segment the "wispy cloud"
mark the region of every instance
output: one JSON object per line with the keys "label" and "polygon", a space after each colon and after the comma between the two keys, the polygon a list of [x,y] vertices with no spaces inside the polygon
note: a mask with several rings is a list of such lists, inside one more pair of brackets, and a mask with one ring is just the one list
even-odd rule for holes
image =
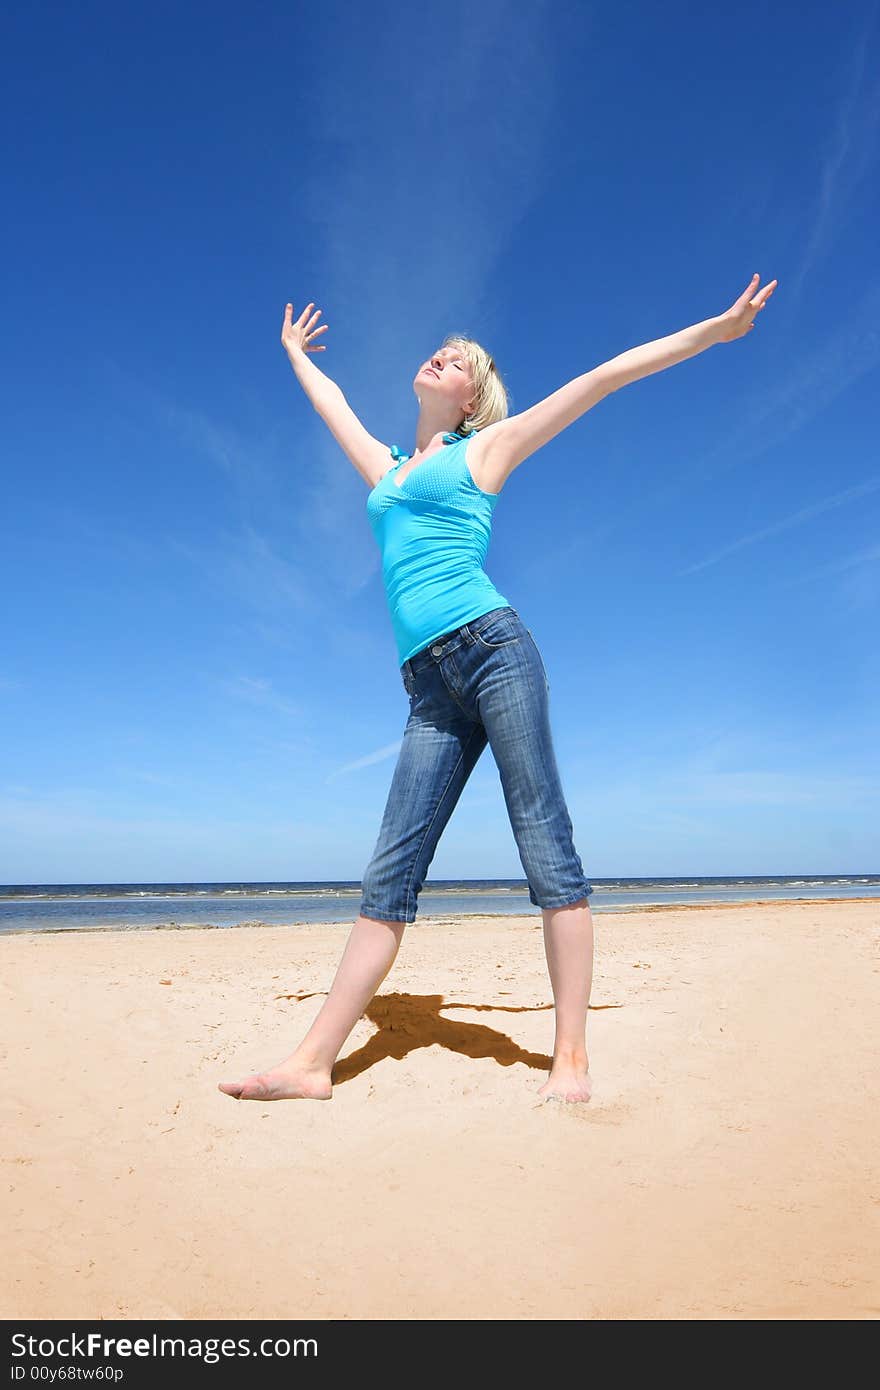
{"label": "wispy cloud", "polygon": [[822,151],[815,210],[803,246],[799,265],[787,279],[788,292],[792,305],[800,295],[805,281],[817,263],[836,239],[850,212],[854,197],[876,161],[878,136],[880,129],[880,83],[876,78],[877,64],[870,61],[878,8],[875,3],[866,10],[864,23],[847,57],[848,70],[842,80],[843,88],[836,113],[829,127]]}
{"label": "wispy cloud", "polygon": [[186,558],[201,575],[207,587],[235,596],[257,611],[274,615],[292,610],[310,617],[320,601],[311,578],[304,566],[280,553],[271,539],[252,525],[245,524],[237,531],[216,527],[212,529],[209,541],[203,542],[168,534],[163,541],[171,551]]}
{"label": "wispy cloud", "polygon": [[785,588],[812,581],[818,578],[831,577],[864,567],[869,568],[880,566],[880,545],[870,547],[847,556],[840,557],[825,564],[791,577],[779,586]]}
{"label": "wispy cloud", "polygon": [[179,778],[163,774],[158,774],[149,770],[128,767],[117,764],[114,771],[130,779],[162,787],[177,787],[182,784]]}
{"label": "wispy cloud", "polygon": [[790,578],[778,587],[785,588],[796,586],[819,579],[839,579],[836,594],[838,601],[848,604],[850,609],[855,612],[870,610],[880,605],[880,546],[871,546],[847,556],[840,557],[833,561]]}
{"label": "wispy cloud", "polygon": [[[100,393],[115,401],[117,409],[125,411],[130,429],[171,441],[184,457],[191,452],[215,466],[231,486],[226,505],[230,524],[206,526],[187,515],[180,518],[188,527],[187,531],[148,537],[95,526],[86,515],[69,506],[62,509],[64,522],[83,539],[100,544],[102,557],[111,547],[122,558],[132,555],[156,560],[158,546],[186,559],[201,575],[208,588],[239,600],[263,616],[294,612],[300,617],[331,609],[332,597],[316,576],[314,560],[308,549],[289,545],[290,528],[282,523],[278,453],[274,424],[263,438],[243,434],[227,421],[216,420],[138,378],[124,365],[104,355],[98,359]],[[272,524],[279,528],[279,540],[272,536]],[[258,526],[250,517],[261,519],[266,523]]]}
{"label": "wispy cloud", "polygon": [[232,697],[247,703],[270,709],[282,714],[301,717],[304,713],[303,707],[281,695],[273,689],[271,682],[266,679],[241,675],[237,677],[221,681],[221,688]]}
{"label": "wispy cloud", "polygon": [[880,489],[880,475],[800,509],[785,518],[744,536],[724,546],[705,559],[676,572],[678,577],[701,571],[718,562],[727,556],[753,544],[803,524],[819,515],[850,502],[856,498]]}
{"label": "wispy cloud", "polygon": [[[566,18],[547,0],[512,8],[501,0],[489,0],[477,10],[461,2],[419,15],[424,51],[455,54],[444,70],[442,98],[426,91],[419,63],[398,69],[388,55],[413,51],[410,12],[390,9],[378,30],[369,9],[351,9],[346,44],[336,48],[329,81],[316,83],[307,105],[311,125],[296,136],[314,151],[313,173],[298,176],[290,208],[291,237],[300,241],[296,262],[310,265],[309,278],[278,287],[279,315],[287,297],[298,311],[313,299],[330,326],[314,363],[339,384],[366,427],[385,443],[406,442],[418,410],[411,384],[417,362],[450,330],[472,333],[490,342],[501,313],[487,293],[494,267],[528,209],[553,192],[551,157],[565,118],[559,73],[566,42]],[[205,544],[188,536],[167,538],[167,544],[199,566],[211,584],[236,593],[262,613],[290,604],[300,613],[320,611],[344,621],[346,604],[373,583],[380,606],[379,556],[365,516],[366,486],[290,375],[290,391],[301,395],[283,449],[277,443],[278,425],[245,434],[225,416],[212,415],[134,379],[123,364],[106,357],[100,365],[108,395],[172,436],[180,447],[212,462],[231,485],[243,521]],[[284,540],[251,518],[276,514],[285,493]],[[438,104],[457,115],[438,139]],[[330,44],[335,15],[316,12],[314,23],[325,26]],[[584,16],[569,20],[583,37]]]}
{"label": "wispy cloud", "polygon": [[837,811],[876,806],[880,800],[880,787],[876,778],[867,776],[827,776],[820,773],[745,769],[740,771],[716,772],[703,777],[684,778],[676,785],[674,778],[669,793],[689,803],[776,805],[792,807],[821,807]]}
{"label": "wispy cloud", "polygon": [[[656,488],[645,487],[629,495],[626,506],[602,524],[600,534],[604,537],[615,530],[626,532],[639,525],[639,512],[655,519],[664,508],[692,507],[695,492],[725,473],[740,469],[764,452],[780,452],[786,443],[859,379],[880,366],[880,279],[871,284],[850,315],[811,347],[800,344],[786,367],[780,367],[751,386],[749,398],[736,407],[736,416],[719,420],[717,444],[701,451],[690,466],[685,460]],[[705,560],[677,573],[688,574],[715,562],[726,554],[791,525],[799,525],[826,510],[878,486],[873,478],[722,548]],[[554,558],[573,556],[581,564],[586,541],[579,536]],[[721,351],[739,351],[743,344],[732,344]]]}
{"label": "wispy cloud", "polygon": [[384,746],[358,759],[341,766],[333,771],[325,779],[325,783],[329,783],[339,777],[396,757],[400,751],[402,739],[395,742]]}
{"label": "wispy cloud", "polygon": [[[763,376],[751,382],[749,398],[737,408],[739,417],[722,421],[717,444],[701,454],[687,479],[680,477],[672,487],[652,496],[652,505],[658,496],[681,493],[683,483],[694,486],[735,468],[768,451],[777,449],[852,385],[880,364],[880,280],[873,280],[840,322],[831,325],[814,344],[802,344],[780,364],[768,365]],[[748,351],[748,339],[720,348],[725,352]]]}
{"label": "wispy cloud", "polygon": [[244,498],[252,498],[255,493],[264,494],[271,490],[273,470],[257,440],[252,437],[244,437],[226,420],[217,420],[189,406],[163,399],[156,399],[156,411],[168,429],[174,432],[180,441],[211,460],[241,494]]}
{"label": "wispy cloud", "polygon": [[[880,809],[880,783],[876,775],[860,774],[835,775],[820,771],[746,767],[730,770],[679,769],[667,766],[642,775],[637,779],[617,778],[603,790],[603,812],[613,817],[620,813],[629,816],[647,812],[684,814],[695,813],[705,807],[774,806],[820,810],[828,815]],[[572,796],[572,806],[578,815],[592,816],[591,802],[582,805],[578,796]]]}
{"label": "wispy cloud", "polygon": [[[717,444],[702,451],[691,467],[684,466],[657,488],[643,489],[617,517],[603,522],[597,533],[604,539],[615,530],[629,530],[637,512],[652,512],[726,472],[740,468],[762,454],[778,450],[861,378],[880,366],[880,280],[872,281],[836,324],[830,323],[820,339],[811,344],[798,343],[796,352],[766,372],[731,418],[720,423]],[[880,84],[870,60],[878,12],[877,3],[871,5],[847,55],[848,69],[841,80],[841,96],[822,157],[816,207],[805,239],[799,267],[784,276],[766,328],[759,319],[750,347],[782,312],[792,313],[808,275],[837,238],[867,177],[876,166],[880,117]],[[696,572],[734,550],[818,515],[826,508],[821,504],[724,548],[680,574]],[[582,559],[583,543],[579,537],[555,554],[555,563]],[[749,187],[749,201],[772,193],[772,182],[769,190]],[[722,348],[727,354],[749,350],[745,343]],[[871,576],[866,587],[873,593]]]}
{"label": "wispy cloud", "polygon": [[125,410],[135,431],[145,429],[153,436],[157,428],[173,438],[186,452],[208,460],[222,473],[231,486],[237,502],[246,513],[256,498],[264,498],[272,493],[277,469],[278,448],[274,424],[263,432],[243,433],[228,418],[218,418],[198,409],[191,401],[176,399],[135,374],[124,364],[106,354],[96,356],[97,388],[120,409]]}
{"label": "wispy cloud", "polygon": [[[585,553],[595,551],[596,541],[618,532],[628,533],[639,524],[639,513],[656,518],[663,508],[692,506],[695,492],[723,474],[740,469],[764,453],[782,451],[790,438],[797,436],[807,424],[860,379],[880,366],[880,279],[870,284],[845,321],[836,324],[813,346],[799,344],[795,355],[750,386],[748,398],[733,408],[736,413],[719,421],[717,443],[699,452],[690,465],[685,460],[655,488],[647,487],[629,493],[626,506],[584,530],[554,552],[554,563],[583,562]],[[793,525],[798,525],[860,494],[860,490],[873,491],[878,483],[873,478],[721,549],[712,556],[678,573],[687,574],[711,564],[733,550]],[[531,562],[525,573],[542,568],[545,562],[542,556]],[[719,350],[740,351],[744,344],[735,343]]]}
{"label": "wispy cloud", "polygon": [[876,553],[869,555],[862,555],[859,560],[843,572],[838,589],[839,596],[856,612],[874,609],[880,604],[880,554]]}
{"label": "wispy cloud", "polygon": [[[375,30],[370,9],[351,9],[349,40],[332,84],[314,86],[310,139],[320,162],[318,170],[297,188],[295,215],[313,227],[315,277],[290,286],[295,311],[314,299],[329,326],[318,365],[339,383],[367,428],[384,442],[408,445],[418,409],[411,384],[419,362],[450,330],[477,335],[491,347],[499,312],[486,293],[494,267],[528,208],[551,193],[553,129],[560,116],[559,45],[565,43],[564,18],[548,0],[522,7],[489,0],[478,8],[461,4],[420,11],[423,52],[455,55],[443,68],[442,90],[426,87],[420,62],[397,64],[389,55],[411,53],[412,14],[406,8],[384,11],[381,34]],[[346,597],[357,593],[377,574],[378,554],[363,558],[352,545],[364,532],[366,487],[334,442],[324,435],[312,461],[299,520],[300,536],[315,539]]]}
{"label": "wispy cloud", "polygon": [[[86,788],[18,796],[0,795],[0,883],[108,882],[107,863],[116,865],[112,881],[234,878],[248,875],[228,868],[244,844],[250,856],[265,854],[268,869],[254,877],[282,876],[274,866],[289,863],[291,844],[312,863],[314,850],[327,836],[327,828],[314,820],[296,820],[280,815],[269,805],[263,819],[252,811],[244,818],[229,813],[235,809],[216,799],[196,812],[181,811],[174,796],[154,815],[131,815],[127,808],[112,803],[105,790]],[[47,874],[41,865],[49,861],[58,868]],[[193,872],[192,861],[207,867]],[[301,869],[290,877],[307,876]]]}

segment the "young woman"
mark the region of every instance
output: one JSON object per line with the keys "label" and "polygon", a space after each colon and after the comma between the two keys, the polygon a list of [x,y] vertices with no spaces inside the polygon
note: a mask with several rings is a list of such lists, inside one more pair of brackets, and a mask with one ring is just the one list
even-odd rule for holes
{"label": "young woman", "polygon": [[592,891],[572,840],[572,827],[555,759],[548,713],[549,682],[534,637],[483,570],[496,498],[515,468],[606,396],[620,387],[748,333],[778,281],[759,287],[758,274],[727,311],[669,336],[629,350],[575,379],[524,412],[509,417],[506,391],[491,356],[474,340],[453,336],[420,367],[413,384],[420,410],[412,455],[371,437],[339,390],[306,356],[326,349],[312,341],[330,325],[315,326],[321,311],[308,304],[295,323],[287,303],[281,339],[301,386],[369,487],[367,514],[382,552],[384,579],[410,711],[376,846],[363,878],[360,910],[325,1003],[296,1050],[276,1067],[238,1082],[221,1082],[218,1089],[239,1100],[330,1099],[332,1067],[343,1045],[392,966],[441,835],[487,742],[495,759],[532,904],[542,909],[545,948],[555,1007],[555,1038],[551,1070],[539,1096],[575,1102],[588,1102],[592,1090],[585,1034],[593,964],[593,927],[588,898]]}

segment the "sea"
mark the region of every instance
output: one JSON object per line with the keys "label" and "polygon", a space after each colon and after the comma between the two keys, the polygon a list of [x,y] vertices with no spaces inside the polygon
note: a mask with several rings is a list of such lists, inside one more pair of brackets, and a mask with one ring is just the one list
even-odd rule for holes
{"label": "sea", "polygon": [[[0,885],[0,933],[120,930],[172,930],[269,926],[306,923],[353,925],[360,905],[360,882],[292,882],[80,884],[38,884]],[[759,900],[764,902],[880,898],[880,874],[691,876],[591,879],[590,909],[598,913],[677,906],[731,904]],[[540,909],[532,905],[523,879],[427,880],[420,894],[417,919],[472,916],[540,916]]]}

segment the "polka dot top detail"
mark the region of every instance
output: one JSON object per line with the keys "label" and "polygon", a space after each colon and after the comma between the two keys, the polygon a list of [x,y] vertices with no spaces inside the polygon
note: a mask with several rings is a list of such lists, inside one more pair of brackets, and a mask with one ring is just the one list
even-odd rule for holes
{"label": "polka dot top detail", "polygon": [[444,447],[419,463],[398,484],[397,473],[412,456],[392,444],[390,452],[394,462],[367,496],[367,515],[382,555],[382,574],[401,664],[438,637],[489,611],[508,604],[483,569],[491,535],[492,516],[500,494],[487,493],[476,484],[466,461],[467,444],[474,433],[464,436],[451,432],[443,436]]}

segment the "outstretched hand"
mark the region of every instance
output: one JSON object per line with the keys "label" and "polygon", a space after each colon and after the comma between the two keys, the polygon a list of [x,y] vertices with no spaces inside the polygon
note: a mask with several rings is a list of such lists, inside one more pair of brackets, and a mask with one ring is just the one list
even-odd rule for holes
{"label": "outstretched hand", "polygon": [[322,311],[316,310],[307,321],[307,317],[314,306],[313,302],[308,304],[294,323],[292,320],[293,304],[287,303],[285,310],[281,336],[282,343],[289,356],[293,351],[312,352],[326,350],[324,345],[313,345],[309,339],[325,331],[330,325],[325,324],[318,328],[313,328]]}
{"label": "outstretched hand", "polygon": [[754,327],[754,317],[763,308],[779,281],[774,280],[758,291],[759,275],[756,273],[745,290],[728,310],[719,317],[720,331],[720,341],[724,342],[731,341],[744,336]]}

